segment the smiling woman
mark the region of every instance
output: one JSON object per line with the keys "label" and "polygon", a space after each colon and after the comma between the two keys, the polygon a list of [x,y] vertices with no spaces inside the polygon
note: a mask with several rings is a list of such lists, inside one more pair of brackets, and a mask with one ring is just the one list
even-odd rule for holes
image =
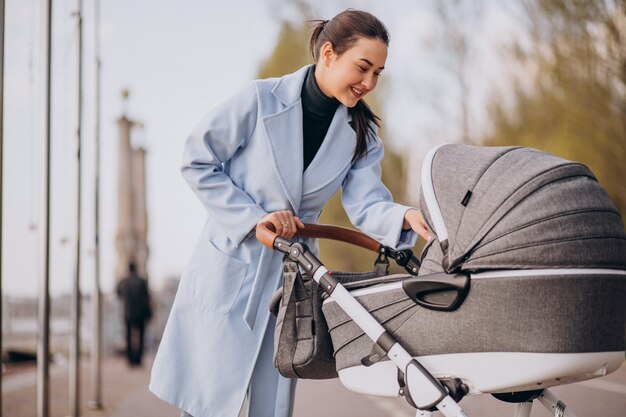
{"label": "smiling woman", "polygon": [[362,99],[366,94],[374,89],[385,65],[390,38],[388,30],[382,22],[371,14],[355,10],[347,10],[328,21],[319,21],[311,36],[310,49],[313,59],[317,63],[315,77],[322,91],[326,96],[334,97],[351,110],[352,124],[357,135],[357,142],[353,161],[367,152],[367,137],[374,132],[374,125],[379,126],[379,119]]}
{"label": "smiling woman", "polygon": [[[184,410],[182,415],[237,417],[247,394],[250,417],[291,415],[295,381],[282,377],[272,365],[275,322],[268,310],[269,302],[281,279],[281,255],[266,248],[254,239],[256,224],[270,222],[281,237],[290,240],[305,223],[317,223],[324,205],[341,188],[344,207],[354,225],[380,242],[395,249],[413,247],[419,233],[428,238],[421,212],[413,208],[393,203],[391,195],[380,179],[380,161],[383,155],[383,146],[376,130],[379,120],[362,99],[375,88],[386,61],[389,36],[385,27],[377,18],[366,12],[347,10],[330,20],[317,22],[310,43],[315,63],[283,77],[255,81],[208,114],[191,133],[185,146],[182,173],[208,213],[208,218],[188,267],[183,274],[153,367],[150,389],[158,396]],[[301,239],[311,248],[318,247],[312,239]]]}
{"label": "smiling woman", "polygon": [[321,47],[321,55],[322,65],[316,66],[316,77],[324,94],[335,97],[349,108],[354,108],[360,99],[375,88],[384,66],[387,55],[387,47],[381,40],[361,38],[357,40],[352,48],[340,55],[336,53],[331,42],[327,41]]}

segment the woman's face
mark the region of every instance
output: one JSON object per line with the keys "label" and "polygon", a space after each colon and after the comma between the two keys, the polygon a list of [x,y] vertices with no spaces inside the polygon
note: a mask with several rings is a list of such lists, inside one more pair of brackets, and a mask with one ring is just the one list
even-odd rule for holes
{"label": "woman's face", "polygon": [[360,99],[375,88],[386,61],[387,55],[387,46],[379,39],[360,38],[352,47],[339,56],[334,51],[329,41],[321,47],[320,59],[316,68],[316,79],[320,88],[325,95],[335,98],[345,105],[350,108],[354,107]]}

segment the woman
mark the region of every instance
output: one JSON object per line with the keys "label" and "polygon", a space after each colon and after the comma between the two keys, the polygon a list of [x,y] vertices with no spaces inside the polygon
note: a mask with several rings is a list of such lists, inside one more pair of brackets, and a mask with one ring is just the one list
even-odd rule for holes
{"label": "woman", "polygon": [[197,417],[236,417],[248,393],[249,417],[290,416],[295,383],[280,376],[272,364],[274,322],[268,311],[270,297],[280,284],[282,255],[266,248],[254,238],[256,223],[270,221],[282,237],[289,239],[306,223],[316,223],[325,204],[340,187],[343,205],[353,224],[382,243],[397,248],[412,247],[416,239],[414,231],[429,239],[421,214],[415,209],[393,203],[391,195],[380,181],[380,163],[383,153],[382,143],[376,134],[377,118],[361,99],[375,88],[386,61],[389,37],[385,26],[371,14],[347,9],[329,21],[320,21],[313,32],[310,45],[315,64],[280,78],[257,80],[213,111],[197,127],[186,142],[182,173],[207,210],[208,219],[188,266],[183,275],[153,367],[150,388],[157,396],[180,407],[185,415]]}

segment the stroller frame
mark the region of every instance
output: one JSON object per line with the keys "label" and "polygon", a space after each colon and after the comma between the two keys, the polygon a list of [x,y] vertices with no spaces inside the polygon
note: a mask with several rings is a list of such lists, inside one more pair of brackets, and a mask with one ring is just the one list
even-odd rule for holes
{"label": "stroller frame", "polygon": [[[283,253],[298,264],[304,270],[311,275],[331,299],[339,305],[375,344],[375,348],[381,357],[385,355],[397,366],[400,385],[399,396],[404,396],[409,403],[417,409],[416,416],[431,416],[436,408],[446,417],[469,417],[468,413],[456,402],[468,392],[459,379],[456,386],[442,383],[429,372],[416,358],[412,357],[358,301],[339,281],[333,277],[322,263],[308,248],[305,244],[284,239],[275,233],[273,225],[267,222],[257,226],[256,236],[259,241],[270,248]],[[333,239],[353,244],[383,254],[386,248],[373,239],[357,231],[335,226],[315,225],[307,225],[304,229],[299,230],[297,235],[301,237]],[[575,417],[574,413],[548,389],[543,389],[519,397],[514,417],[529,417],[534,399],[538,399],[545,408],[556,416]],[[403,262],[410,272],[419,262],[412,256],[410,260]]]}
{"label": "stroller frame", "polygon": [[[576,417],[574,413],[561,401],[554,395],[552,391],[545,389],[536,398],[544,407],[556,417]],[[534,400],[523,402],[517,404],[514,417],[530,417]],[[428,417],[432,416],[433,412],[425,410],[418,410],[415,417]]]}

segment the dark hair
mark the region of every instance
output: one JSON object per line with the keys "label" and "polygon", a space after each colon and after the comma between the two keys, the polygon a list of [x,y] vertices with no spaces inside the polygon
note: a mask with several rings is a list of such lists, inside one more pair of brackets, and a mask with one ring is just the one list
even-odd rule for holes
{"label": "dark hair", "polygon": [[[377,18],[369,13],[352,9],[347,9],[330,20],[316,20],[310,42],[310,50],[313,60],[317,63],[321,46],[326,42],[330,42],[336,54],[340,55],[348,50],[361,38],[378,39],[388,46],[390,39],[388,31],[384,24]],[[380,127],[380,119],[361,98],[354,107],[349,110],[352,117],[352,126],[357,136],[357,142],[352,160],[353,162],[362,156],[367,154],[367,147],[368,139],[374,137],[374,129],[373,124]]]}

